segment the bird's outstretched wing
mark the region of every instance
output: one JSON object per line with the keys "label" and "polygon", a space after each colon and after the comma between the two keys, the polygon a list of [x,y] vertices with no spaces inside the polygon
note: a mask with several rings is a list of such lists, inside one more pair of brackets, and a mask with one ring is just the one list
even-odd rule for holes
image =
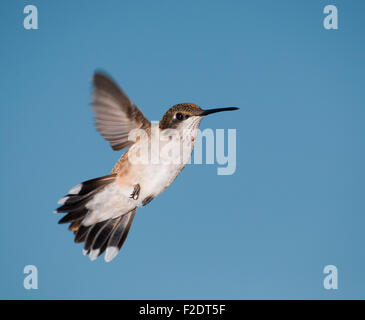
{"label": "bird's outstretched wing", "polygon": [[112,79],[105,74],[98,72],[94,73],[93,82],[94,87],[92,107],[95,113],[95,125],[100,133],[110,144],[113,150],[120,150],[133,144],[134,142],[128,140],[129,132],[133,129],[145,129],[149,127],[150,123],[142,113]]}

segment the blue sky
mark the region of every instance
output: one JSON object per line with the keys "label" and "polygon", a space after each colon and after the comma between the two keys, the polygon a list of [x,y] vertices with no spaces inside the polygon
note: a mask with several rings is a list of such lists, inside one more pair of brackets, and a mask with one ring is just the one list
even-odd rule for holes
{"label": "blue sky", "polygon": [[[364,146],[365,66],[364,19],[365,5],[364,1],[185,1],[8,1],[2,2],[0,25],[1,55],[0,97],[2,114],[0,118],[1,160],[1,202],[0,229],[1,249],[0,298],[33,299],[281,299],[365,299],[365,283]],[[122,153],[113,151],[94,128],[89,105],[92,73],[97,69],[103,69],[113,76],[150,120],[158,120],[169,107],[180,102],[193,102],[204,107],[239,106],[239,112],[211,116],[203,121],[201,128],[237,129],[237,170],[233,176],[217,176],[217,165],[189,165],[166,192],[138,212],[122,252],[109,265],[101,259],[91,262],[81,254],[82,246],[73,244],[72,235],[53,213],[58,199],[79,182],[107,174]],[[330,31],[323,28],[323,8],[329,4],[336,4],[339,16],[339,29]],[[28,4],[36,5],[39,13],[39,30],[23,29],[23,7]],[[38,290],[25,290],[23,269],[27,264],[38,267],[39,286]],[[338,268],[338,290],[325,290],[323,268],[331,264]]]}

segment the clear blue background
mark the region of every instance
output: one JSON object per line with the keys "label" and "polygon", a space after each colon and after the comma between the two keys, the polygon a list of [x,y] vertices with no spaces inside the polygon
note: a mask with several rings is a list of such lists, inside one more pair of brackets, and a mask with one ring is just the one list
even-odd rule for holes
{"label": "clear blue background", "polygon": [[[112,299],[178,299],[182,298],[231,299],[298,299],[365,298],[364,127],[365,95],[364,91],[365,53],[364,1],[179,1],[8,1],[1,2],[0,14],[1,190],[0,238],[1,248],[0,298],[45,299],[103,298]],[[82,181],[107,174],[122,153],[113,151],[94,128],[89,104],[93,71],[100,68],[110,73],[151,120],[158,120],[171,104],[189,101],[205,107],[239,106],[241,111],[213,116],[204,120],[201,128],[237,128],[237,172],[231,176],[216,175],[217,165],[190,165],[162,195],[146,207],[139,210],[124,248],[115,260],[107,265],[102,258],[92,262],[81,254],[82,246],[73,244],[73,236],[52,212],[58,200],[69,188]],[[328,4],[336,4],[339,11],[339,31],[329,31],[323,28],[323,7]],[[338,267],[340,289],[328,291],[323,288],[323,267],[330,263]],[[39,13],[39,30],[25,30],[23,9],[26,4],[37,5]],[[23,268],[29,264],[37,266],[39,273],[39,290],[25,290]]]}

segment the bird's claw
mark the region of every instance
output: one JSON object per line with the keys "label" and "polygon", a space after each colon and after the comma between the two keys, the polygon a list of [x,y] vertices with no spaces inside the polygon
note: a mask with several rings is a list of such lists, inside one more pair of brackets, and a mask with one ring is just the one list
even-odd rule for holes
{"label": "bird's claw", "polygon": [[140,190],[140,185],[138,184],[137,183],[134,187],[134,189],[130,197],[131,198],[135,200],[137,200],[139,196]]}

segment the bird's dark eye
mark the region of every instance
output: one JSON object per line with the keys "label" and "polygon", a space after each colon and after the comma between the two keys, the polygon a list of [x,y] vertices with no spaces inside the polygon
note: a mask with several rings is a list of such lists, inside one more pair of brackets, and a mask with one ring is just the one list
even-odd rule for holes
{"label": "bird's dark eye", "polygon": [[184,119],[184,117],[182,113],[177,113],[176,115],[176,119],[180,121]]}

